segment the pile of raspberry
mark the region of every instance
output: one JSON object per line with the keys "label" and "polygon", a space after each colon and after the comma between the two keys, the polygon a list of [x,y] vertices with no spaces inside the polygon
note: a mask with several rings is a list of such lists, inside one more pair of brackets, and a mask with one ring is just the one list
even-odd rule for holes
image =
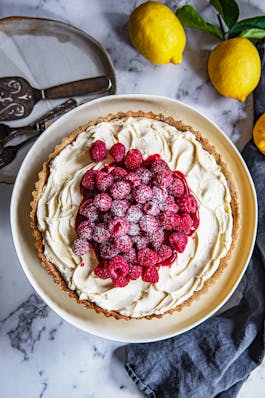
{"label": "pile of raspberry", "polygon": [[[117,143],[110,148],[109,153],[113,159],[111,163],[99,170],[89,169],[82,178],[80,189],[83,197],[76,220],[76,231],[79,238],[74,241],[73,252],[81,257],[93,249],[98,259],[98,264],[94,270],[96,276],[103,279],[111,278],[115,287],[125,287],[131,280],[135,280],[141,277],[144,282],[155,283],[159,280],[158,270],[160,266],[170,266],[176,258],[178,253],[182,253],[185,249],[189,237],[199,226],[198,209],[198,204],[195,197],[191,194],[184,175],[178,171],[172,171],[166,162],[157,155],[153,155],[144,160],[141,152],[137,149],[126,150],[123,144]],[[96,140],[90,148],[90,156],[95,163],[103,161],[107,155],[107,149],[104,141]]]}

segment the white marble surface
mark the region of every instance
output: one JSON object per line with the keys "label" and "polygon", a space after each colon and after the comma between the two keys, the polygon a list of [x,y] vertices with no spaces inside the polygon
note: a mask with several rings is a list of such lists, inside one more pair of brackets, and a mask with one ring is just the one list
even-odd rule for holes
{"label": "white marble surface", "polygon": [[[26,278],[18,262],[12,242],[9,217],[9,205],[12,192],[12,185],[0,184],[0,351],[1,355],[0,368],[1,397],[75,397],[97,397],[114,396],[118,398],[135,397],[143,397],[127,375],[122,364],[123,350],[118,348],[123,344],[111,342],[80,331],[63,321],[38,298]],[[108,51],[113,61],[117,73],[118,93],[141,93],[165,95],[182,101],[193,106],[216,122],[232,139],[240,150],[250,138],[253,112],[251,96],[244,104],[219,96],[209,83],[206,70],[208,52],[215,42],[208,34],[188,32],[188,40],[182,64],[178,66],[166,65],[161,67],[152,65],[135,51],[128,42],[126,24],[129,13],[142,1],[116,0],[0,0],[0,16],[21,15],[52,18],[72,24],[86,31],[97,39]],[[240,398],[252,397],[259,398],[264,397],[265,383],[265,366],[264,362],[251,375],[239,393]],[[265,14],[265,3],[258,0],[239,1],[242,17]],[[205,15],[211,15],[207,2],[198,0],[186,1],[168,0],[167,4],[174,9],[189,2],[204,11]]]}

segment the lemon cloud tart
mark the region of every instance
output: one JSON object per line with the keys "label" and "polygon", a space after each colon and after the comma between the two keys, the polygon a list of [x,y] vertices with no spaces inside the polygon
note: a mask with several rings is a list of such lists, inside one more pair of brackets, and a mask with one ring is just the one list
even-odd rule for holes
{"label": "lemon cloud tart", "polygon": [[170,117],[140,111],[115,114],[92,121],[74,131],[58,145],[43,166],[33,194],[31,221],[36,247],[42,263],[57,284],[79,303],[91,309],[119,319],[131,319],[160,317],[178,310],[198,299],[221,274],[227,264],[235,243],[239,224],[237,192],[228,170],[221,157],[200,132]]}

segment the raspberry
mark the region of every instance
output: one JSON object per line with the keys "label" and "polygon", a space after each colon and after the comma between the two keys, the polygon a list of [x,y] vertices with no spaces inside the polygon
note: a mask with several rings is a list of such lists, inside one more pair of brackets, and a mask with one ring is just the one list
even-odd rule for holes
{"label": "raspberry", "polygon": [[129,277],[127,276],[122,276],[120,277],[119,277],[113,280],[113,283],[115,287],[125,287],[130,281]]}
{"label": "raspberry", "polygon": [[107,264],[107,268],[112,278],[115,279],[127,275],[129,270],[129,266],[128,264],[123,257],[124,256],[117,255],[109,260]]}
{"label": "raspberry", "polygon": [[124,254],[124,257],[127,262],[133,264],[137,262],[137,259],[136,252],[135,248],[132,247],[129,251]]}
{"label": "raspberry", "polygon": [[153,201],[157,202],[160,205],[164,205],[164,203],[168,195],[167,190],[165,189],[160,188],[157,186],[153,186],[152,190],[153,194]]}
{"label": "raspberry", "polygon": [[177,233],[174,233],[169,236],[169,242],[172,248],[173,248],[179,252],[180,253],[182,253],[185,249],[188,241],[188,237],[186,235]]}
{"label": "raspberry", "polygon": [[112,156],[116,162],[121,162],[124,156],[125,152],[125,146],[121,143],[116,143],[111,147],[109,151]]}
{"label": "raspberry", "polygon": [[114,246],[118,251],[125,252],[129,252],[132,247],[132,242],[131,238],[127,235],[124,235],[114,240]]}
{"label": "raspberry", "polygon": [[129,202],[125,200],[114,200],[112,203],[111,210],[112,214],[116,216],[124,216],[129,206]]}
{"label": "raspberry", "polygon": [[124,177],[124,181],[126,181],[130,183],[131,183],[132,186],[136,186],[140,184],[141,183],[141,179],[140,178],[136,173],[131,172],[129,173]]}
{"label": "raspberry", "polygon": [[164,240],[164,234],[163,229],[162,231],[161,229],[157,231],[152,238],[151,243],[154,248],[155,249],[157,250],[162,244]]}
{"label": "raspberry", "polygon": [[130,225],[128,221],[125,217],[118,217],[109,222],[109,230],[111,234],[114,238],[117,238],[121,236],[125,235],[129,232],[130,226]]}
{"label": "raspberry", "polygon": [[106,212],[104,211],[108,211],[112,204],[112,200],[109,195],[105,193],[100,193],[102,194],[99,194],[94,197],[93,204],[100,210]]}
{"label": "raspberry", "polygon": [[85,254],[92,249],[92,247],[88,241],[84,239],[80,238],[79,238],[74,241],[72,249],[73,251],[76,255],[81,256]]}
{"label": "raspberry", "polygon": [[95,188],[95,177],[97,173],[98,172],[90,168],[85,174],[82,179],[82,186],[87,189],[92,190],[96,189]]}
{"label": "raspberry", "polygon": [[104,142],[100,140],[96,140],[92,145],[90,149],[90,155],[93,161],[97,163],[98,162],[102,161],[106,156],[106,146]]}
{"label": "raspberry", "polygon": [[99,264],[99,265],[95,267],[94,271],[95,275],[102,279],[106,279],[110,278],[110,274],[108,269],[103,265]]}
{"label": "raspberry", "polygon": [[173,196],[168,196],[168,197],[165,202],[164,207],[167,211],[171,211],[175,213],[177,213],[179,209],[179,206],[177,205]]}
{"label": "raspberry", "polygon": [[173,182],[171,186],[171,193],[178,198],[179,197],[183,195],[185,191],[185,187],[181,179],[177,178],[174,178]]}
{"label": "raspberry", "polygon": [[[86,211],[85,209],[91,206],[89,205],[92,205],[93,201],[92,199],[88,199],[84,201],[83,201],[80,206],[79,211],[79,213],[83,215],[82,212],[83,210]],[[80,211],[81,208],[81,213]]]}
{"label": "raspberry", "polygon": [[103,243],[108,241],[110,237],[110,233],[109,232],[106,228],[105,224],[97,224],[94,228],[93,239],[98,243]]}
{"label": "raspberry", "polygon": [[180,233],[189,234],[193,225],[193,223],[192,219],[189,214],[183,213],[185,214],[178,215],[180,214],[175,215],[175,229]]}
{"label": "raspberry", "polygon": [[142,280],[145,282],[153,283],[157,283],[159,279],[159,275],[156,267],[154,266],[150,266],[152,267],[144,267],[142,270]]}
{"label": "raspberry", "polygon": [[82,203],[79,209],[79,213],[89,219],[90,222],[93,222],[97,220],[99,213],[98,209],[91,203],[91,199],[89,199]]}
{"label": "raspberry", "polygon": [[170,211],[164,211],[160,213],[159,220],[161,225],[163,229],[169,230],[174,228],[175,226],[175,218],[176,214]]}
{"label": "raspberry", "polygon": [[149,167],[151,171],[153,174],[158,173],[164,170],[170,170],[168,165],[165,161],[161,159],[158,159],[151,162],[150,161]]}
{"label": "raspberry", "polygon": [[155,217],[151,215],[144,215],[141,219],[139,223],[141,230],[149,234],[154,234],[158,229],[158,225],[157,221]]}
{"label": "raspberry", "polygon": [[98,189],[102,192],[107,191],[112,185],[114,181],[114,179],[113,175],[103,171],[98,171],[96,175],[96,185]]}
{"label": "raspberry", "polygon": [[131,190],[130,184],[128,182],[122,181],[117,181],[111,186],[110,191],[111,194],[114,199],[124,199],[127,197]]}
{"label": "raspberry", "polygon": [[148,248],[142,248],[144,249],[140,249],[137,255],[137,259],[140,265],[144,267],[150,267],[154,265],[158,262],[158,256],[156,252]]}
{"label": "raspberry", "polygon": [[127,152],[127,153],[124,161],[125,165],[128,169],[133,170],[139,167],[142,163],[142,161],[143,161],[141,152],[137,149],[132,149]]}
{"label": "raspberry", "polygon": [[136,205],[131,205],[133,206],[130,206],[126,213],[126,218],[127,218],[129,222],[136,223],[138,222],[143,215],[143,214],[140,208]]}
{"label": "raspberry", "polygon": [[80,237],[87,240],[91,240],[92,238],[93,231],[93,227],[90,221],[87,220],[80,223],[77,227],[77,232],[79,236]]}
{"label": "raspberry", "polygon": [[136,235],[138,236],[133,236],[132,239],[133,242],[136,247],[137,251],[138,250],[148,247],[147,246],[149,242],[147,238],[148,237],[146,237],[142,235]]}
{"label": "raspberry", "polygon": [[167,245],[163,244],[157,251],[157,253],[159,257],[159,262],[165,261],[171,257],[173,253],[172,254],[172,249]]}
{"label": "raspberry", "polygon": [[130,223],[130,229],[128,233],[128,235],[133,236],[135,236],[139,234],[140,230],[139,225],[135,223]]}
{"label": "raspberry", "polygon": [[136,170],[136,173],[140,178],[142,182],[142,183],[146,184],[150,184],[148,183],[150,182],[152,177],[152,173],[147,169],[143,167],[141,167]]}
{"label": "raspberry", "polygon": [[144,212],[149,215],[156,216],[160,213],[160,211],[159,207],[157,203],[153,201],[148,201],[144,206]]}
{"label": "raspberry", "polygon": [[109,242],[107,242],[100,245],[100,256],[104,259],[109,259],[117,255],[118,254],[118,250]]}
{"label": "raspberry", "polygon": [[111,171],[111,173],[114,177],[116,179],[122,178],[126,176],[129,173],[126,170],[121,167],[114,167]]}
{"label": "raspberry", "polygon": [[141,266],[133,265],[129,265],[129,271],[128,276],[131,280],[135,280],[137,279],[141,276],[142,272],[142,268]]}
{"label": "raspberry", "polygon": [[182,212],[190,213],[194,213],[197,211],[198,207],[197,201],[196,200],[194,196],[190,194],[184,194],[179,198],[178,203],[179,207]]}
{"label": "raspberry", "polygon": [[156,173],[155,172],[153,179],[155,183],[156,184],[160,187],[167,187],[172,184],[173,180],[173,178],[172,171],[170,170],[164,169],[160,171]]}
{"label": "raspberry", "polygon": [[135,200],[139,203],[143,204],[148,200],[152,198],[153,194],[152,190],[148,185],[142,184],[137,186],[133,189],[133,196]]}

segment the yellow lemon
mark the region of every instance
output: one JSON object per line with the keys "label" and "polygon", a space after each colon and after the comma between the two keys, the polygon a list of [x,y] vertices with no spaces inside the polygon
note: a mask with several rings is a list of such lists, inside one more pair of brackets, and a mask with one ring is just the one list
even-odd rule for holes
{"label": "yellow lemon", "polygon": [[261,71],[261,64],[258,52],[254,45],[247,39],[243,38],[233,38],[221,42],[210,54],[208,62],[208,71],[211,82],[218,92],[222,95],[236,99],[240,101],[245,101],[246,97],[253,91],[259,82]]}
{"label": "yellow lemon", "polygon": [[184,30],[176,15],[166,6],[158,2],[149,1],[142,4],[133,11],[129,18],[128,27],[129,35],[133,45],[142,55],[155,64],[165,64],[171,62],[175,64],[181,63],[182,59],[182,55],[186,42],[186,38]]}
{"label": "yellow lemon", "polygon": [[255,145],[257,146],[261,153],[263,153],[265,156],[265,113],[263,113],[260,117],[255,124],[253,131],[253,137]]}

